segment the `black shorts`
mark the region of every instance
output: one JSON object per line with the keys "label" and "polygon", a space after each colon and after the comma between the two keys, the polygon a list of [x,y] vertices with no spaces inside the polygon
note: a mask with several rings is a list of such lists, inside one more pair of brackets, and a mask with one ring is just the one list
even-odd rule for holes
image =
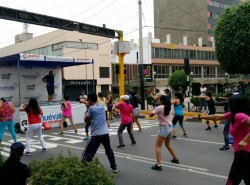
{"label": "black shorts", "polygon": [[48,95],[52,95],[56,93],[54,93],[54,88],[47,87],[47,89]]}

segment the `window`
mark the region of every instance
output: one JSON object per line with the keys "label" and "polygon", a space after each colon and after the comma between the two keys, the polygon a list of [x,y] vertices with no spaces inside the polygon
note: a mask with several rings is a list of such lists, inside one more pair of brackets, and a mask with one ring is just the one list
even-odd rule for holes
{"label": "window", "polygon": [[218,65],[217,70],[217,77],[220,78],[224,78],[225,76],[225,72],[220,65],[219,67]]}
{"label": "window", "polygon": [[154,58],[164,58],[164,48],[155,48],[155,53]]}
{"label": "window", "polygon": [[67,41],[68,42],[64,42],[53,44],[52,47],[53,50],[59,50],[63,48],[68,48],[83,49],[92,49],[97,50],[98,48],[98,44],[96,43],[81,42]]}
{"label": "window", "polygon": [[181,59],[188,58],[192,60],[217,60],[215,53],[215,51],[208,51],[194,50],[176,49],[158,48],[153,48],[152,51],[152,58],[177,59]]}
{"label": "window", "polygon": [[174,73],[176,71],[180,70],[184,70],[184,65],[180,66],[172,66],[172,73]]}
{"label": "window", "polygon": [[173,52],[173,59],[180,59],[180,50],[178,49],[172,50]]}
{"label": "window", "polygon": [[154,65],[154,71],[156,72],[155,74],[155,78],[168,78],[169,76],[169,66],[167,65]]}
{"label": "window", "polygon": [[190,66],[190,73],[193,72],[193,78],[201,78],[201,66]]}
{"label": "window", "polygon": [[189,58],[193,60],[197,59],[196,58],[196,50],[190,50],[190,57]]}
{"label": "window", "polygon": [[204,78],[215,78],[216,77],[215,74],[216,76],[215,71],[215,67],[213,66],[204,66],[203,70]]}
{"label": "window", "polygon": [[172,50],[170,49],[164,49],[164,58],[169,59],[173,58],[172,57]]}
{"label": "window", "polygon": [[99,67],[100,78],[109,78],[110,77],[109,68],[110,67]]}

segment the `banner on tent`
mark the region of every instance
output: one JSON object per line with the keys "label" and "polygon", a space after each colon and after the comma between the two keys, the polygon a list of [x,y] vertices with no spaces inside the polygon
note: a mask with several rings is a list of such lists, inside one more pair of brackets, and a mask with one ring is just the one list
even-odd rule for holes
{"label": "banner on tent", "polygon": [[[48,74],[51,69],[55,75],[54,79],[55,83],[55,93],[53,99],[54,101],[58,101],[63,99],[62,94],[62,77],[60,68],[54,68],[34,67],[30,67],[20,66],[19,70],[18,70],[17,66],[2,66],[0,69],[0,92],[1,96],[14,104],[19,105],[19,92],[21,97],[21,103],[27,103],[31,97],[35,97],[40,102],[49,100],[48,99],[46,84],[42,80],[43,77]],[[20,88],[20,93],[19,91]]]}
{"label": "banner on tent", "polygon": [[[47,123],[53,127],[59,127],[62,115],[61,105],[59,104],[60,105],[43,106],[41,107],[43,112],[43,116],[41,116],[42,122],[46,122]],[[72,102],[72,111],[74,123],[77,124],[84,123],[84,113],[86,110],[86,106],[85,106],[82,104],[73,104]],[[24,112],[20,112],[19,115],[19,123],[22,123],[23,121],[27,121],[27,114]],[[69,122],[68,122],[69,124],[71,123]]]}

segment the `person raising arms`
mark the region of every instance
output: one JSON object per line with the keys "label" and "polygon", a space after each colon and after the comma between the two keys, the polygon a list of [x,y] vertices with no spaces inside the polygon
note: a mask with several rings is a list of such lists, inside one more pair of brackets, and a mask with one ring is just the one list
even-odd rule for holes
{"label": "person raising arms", "polygon": [[175,163],[179,164],[179,159],[177,159],[176,155],[173,148],[170,143],[170,135],[171,137],[173,131],[172,124],[172,118],[171,103],[169,99],[164,95],[163,95],[161,96],[160,97],[160,105],[155,108],[149,115],[150,117],[154,117],[152,116],[156,115],[158,116],[159,128],[158,136],[157,136],[155,149],[156,155],[156,159],[157,163],[153,166],[152,165],[151,169],[156,170],[162,170],[161,163],[161,147],[164,141],[166,147],[172,156],[174,158],[170,161],[173,163]]}
{"label": "person raising arms", "polygon": [[183,124],[184,115],[183,110],[183,101],[184,103],[183,95],[179,93],[175,93],[175,97],[174,100],[170,101],[172,102],[170,103],[174,105],[174,110],[173,127],[173,134],[172,138],[175,139],[177,137],[176,134],[176,130],[175,125],[176,127],[177,122],[179,122],[179,124],[183,132],[183,135],[186,136],[187,136],[187,134]]}
{"label": "person raising arms", "polygon": [[117,132],[118,134],[119,146],[118,144],[117,148],[125,148],[125,146],[122,134],[125,128],[127,128],[127,131],[131,140],[133,146],[136,142],[133,135],[131,127],[132,127],[132,122],[133,106],[129,103],[129,99],[130,100],[128,95],[122,95],[120,99],[123,100],[114,106],[120,110],[121,118],[121,122]]}
{"label": "person raising arms", "polygon": [[[208,109],[207,114],[208,115],[212,115],[216,113],[216,110],[214,102],[212,96],[211,92],[208,92],[208,90],[205,94],[205,96],[194,96],[194,98],[201,98],[205,100],[207,104]],[[211,126],[210,125],[209,120],[206,120],[206,123],[208,127],[204,130],[211,130]],[[214,128],[218,128],[218,126],[215,119],[214,121],[213,119],[214,125],[215,123]]]}
{"label": "person raising arms", "polygon": [[71,124],[75,130],[75,134],[76,133],[78,132],[75,124],[73,120],[72,107],[71,103],[69,99],[69,96],[64,96],[64,102],[63,102],[61,107],[62,111],[62,116],[60,124],[60,135],[63,135],[64,134],[63,130],[64,128],[63,124],[68,117],[69,119]]}
{"label": "person raising arms", "polygon": [[250,167],[250,101],[249,97],[242,95],[233,95],[229,100],[228,106],[230,111],[222,115],[209,115],[203,116],[199,115],[194,117],[195,119],[220,120],[231,120],[230,129],[230,134],[233,136],[234,140],[233,148],[234,152],[234,159],[231,167],[226,185],[238,185],[243,180],[247,185],[250,184],[249,165]]}
{"label": "person raising arms", "polygon": [[82,162],[87,161],[87,162],[91,161],[94,157],[101,143],[103,145],[105,150],[105,154],[106,154],[110,163],[110,167],[111,167],[113,173],[117,173],[118,171],[117,165],[115,159],[114,153],[110,145],[110,140],[108,127],[106,125],[106,115],[105,110],[103,106],[97,102],[97,96],[95,93],[91,93],[86,97],[88,97],[87,101],[89,106],[87,114],[86,114],[84,119],[86,123],[91,121],[91,136],[89,140],[87,142],[83,151],[81,159]]}
{"label": "person raising arms", "polygon": [[[139,129],[139,133],[140,132],[142,131],[140,122],[139,121],[139,115],[140,111],[139,104],[143,103],[142,102],[136,95],[135,91],[131,91],[131,97],[129,99],[130,104],[133,106],[133,119],[134,121],[137,125]],[[132,131],[133,129],[133,123],[132,125]]]}
{"label": "person raising arms", "polygon": [[42,152],[46,152],[47,151],[42,133],[42,124],[41,115],[43,115],[43,111],[42,110],[38,104],[37,100],[34,98],[30,98],[28,105],[22,104],[19,109],[19,111],[24,111],[27,113],[28,119],[28,124],[26,134],[26,150],[25,154],[26,156],[30,156],[31,154],[30,145],[32,136],[36,133],[42,147]]}
{"label": "person raising arms", "polygon": [[99,92],[98,95],[98,103],[102,105],[104,108],[105,109],[106,121],[107,126],[110,127],[108,118],[107,109],[108,111],[107,107],[108,101],[105,97],[104,98],[102,92]]}

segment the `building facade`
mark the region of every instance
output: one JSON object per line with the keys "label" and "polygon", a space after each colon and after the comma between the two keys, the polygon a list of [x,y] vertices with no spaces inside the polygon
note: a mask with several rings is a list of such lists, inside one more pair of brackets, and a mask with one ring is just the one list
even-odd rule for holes
{"label": "building facade", "polygon": [[0,49],[0,57],[6,56],[18,53],[30,53],[35,54],[55,56],[72,57],[94,59],[94,65],[90,64],[86,65],[82,65],[62,68],[62,73],[63,93],[69,95],[70,95],[71,99],[75,100],[83,89],[85,93],[94,92],[101,92],[106,93],[107,90],[111,90],[110,85],[111,87],[112,82],[111,77],[111,61],[110,63],[111,55],[111,48],[110,39],[103,37],[85,34],[81,33],[62,30],[58,30],[21,42]]}
{"label": "building facade", "polygon": [[[202,83],[212,91],[219,93],[223,93],[225,89],[224,88],[226,83],[236,83],[238,79],[227,74],[221,67],[216,57],[214,47],[206,47],[172,44],[161,43],[160,39],[153,39],[150,37],[143,39],[143,51],[145,51],[143,55],[144,67],[144,71],[145,93],[147,94],[153,92],[156,87],[163,93],[163,90],[167,88],[168,79],[176,70],[184,70],[184,58],[189,58],[190,67],[189,68],[191,80],[193,85],[193,89],[197,90]],[[137,89],[140,87],[140,82],[138,68],[138,57],[139,47],[130,46],[132,47],[131,53],[125,56],[124,61],[126,65],[125,85],[127,90],[132,88]],[[113,75],[112,90],[116,93],[118,89],[119,75],[114,72]],[[114,55],[112,56],[113,72],[118,62],[118,57]],[[200,92],[192,92],[197,95]]]}
{"label": "building facade", "polygon": [[[233,5],[237,5],[241,2],[238,0],[175,0],[167,1],[165,0],[154,0],[154,15],[155,37],[160,39],[163,42],[173,43],[176,44],[183,43],[183,39],[188,44],[186,45],[213,46],[213,31],[216,24],[216,20],[221,13],[227,8]],[[168,39],[166,35],[171,35]]]}

